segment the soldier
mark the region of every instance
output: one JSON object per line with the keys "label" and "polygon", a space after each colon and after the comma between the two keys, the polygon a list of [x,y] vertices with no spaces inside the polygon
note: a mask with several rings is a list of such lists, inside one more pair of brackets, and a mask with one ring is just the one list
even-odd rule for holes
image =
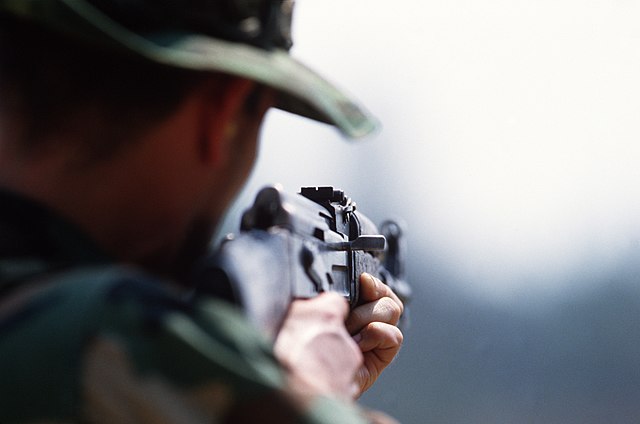
{"label": "soldier", "polygon": [[367,275],[361,276],[363,304],[351,311],[342,297],[327,293],[310,300],[295,300],[273,346],[263,340],[234,306],[219,298],[201,296],[186,302],[181,294],[192,285],[195,262],[206,253],[211,235],[252,168],[262,118],[269,107],[277,107],[333,124],[349,137],[370,132],[373,122],[358,106],[289,55],[292,1],[275,0],[0,0],[0,423],[71,422],[122,423],[278,422],[351,423],[388,420],[384,416],[363,411],[353,401],[375,381],[399,350],[403,337],[396,324],[404,306],[383,283]]}

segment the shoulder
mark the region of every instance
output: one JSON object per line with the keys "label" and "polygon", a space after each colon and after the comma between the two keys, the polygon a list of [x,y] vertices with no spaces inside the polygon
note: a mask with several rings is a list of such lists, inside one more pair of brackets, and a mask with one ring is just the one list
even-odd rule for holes
{"label": "shoulder", "polygon": [[[88,399],[103,399],[145,395],[147,402],[153,393],[164,393],[153,403],[161,410],[163,396],[172,398],[183,397],[198,399],[208,394],[219,403],[231,402],[237,397],[254,395],[277,389],[282,383],[280,370],[271,354],[270,348],[248,324],[236,309],[225,302],[210,298],[187,302],[165,288],[162,282],[146,274],[130,268],[115,266],[101,266],[41,275],[27,282],[31,292],[5,303],[4,314],[0,306],[0,368],[4,381],[0,388],[0,397],[11,402],[17,410],[27,408],[34,409],[34,399],[41,399],[37,409],[60,415],[70,414]],[[115,390],[108,395],[100,390]],[[145,385],[153,381],[152,390]],[[192,404],[192,400],[184,400],[185,404]]]}
{"label": "shoulder", "polygon": [[[134,268],[115,265],[97,266],[79,267],[61,271],[38,272],[21,279],[19,287],[0,298],[0,330],[5,334],[36,325],[40,330],[57,337],[79,335],[84,338],[96,331],[122,330],[138,328],[154,335],[158,328],[165,327],[178,315],[200,322],[211,330],[220,331],[231,325],[241,332],[255,334],[245,321],[239,310],[223,301],[204,296],[191,301],[184,300],[179,292],[171,290],[171,284]],[[217,321],[233,323],[222,325]],[[55,327],[56,331],[46,331]]]}

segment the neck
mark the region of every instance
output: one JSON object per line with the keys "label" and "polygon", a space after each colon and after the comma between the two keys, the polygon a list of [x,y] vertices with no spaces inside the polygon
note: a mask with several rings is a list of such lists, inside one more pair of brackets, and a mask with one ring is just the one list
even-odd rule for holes
{"label": "neck", "polygon": [[[53,141],[50,145],[64,147],[38,155],[18,155],[0,143],[0,186],[22,194],[45,204],[82,229],[99,247],[119,261],[140,265],[153,272],[169,273],[182,259],[186,234],[203,225],[196,224],[201,204],[212,201],[188,181],[206,180],[202,170],[194,164],[193,143],[185,142],[196,135],[188,133],[195,126],[184,121],[188,116],[178,116],[157,129],[132,142],[123,152],[91,166],[72,166],[64,143]],[[215,222],[222,214],[222,210],[209,210],[209,222]],[[209,232],[201,237],[209,237]]]}

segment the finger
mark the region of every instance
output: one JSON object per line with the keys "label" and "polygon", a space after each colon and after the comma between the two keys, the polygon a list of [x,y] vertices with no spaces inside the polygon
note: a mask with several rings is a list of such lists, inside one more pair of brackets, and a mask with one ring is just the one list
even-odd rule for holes
{"label": "finger", "polygon": [[377,278],[367,273],[363,273],[360,277],[360,295],[359,303],[365,303],[386,297],[390,298],[398,304],[401,309],[401,313],[403,312],[404,306],[402,302],[389,286],[385,284]]}
{"label": "finger", "polygon": [[376,356],[376,360],[380,360],[380,364],[389,364],[394,358],[398,352],[403,342],[403,333],[396,326],[379,322],[375,322],[370,324],[357,335],[354,339],[363,353],[374,352]]}
{"label": "finger", "polygon": [[400,424],[398,421],[384,413],[379,411],[365,410],[364,414],[368,420],[372,424]]}
{"label": "finger", "polygon": [[399,305],[392,299],[388,297],[384,297],[375,301],[364,304],[353,309],[347,318],[346,325],[348,332],[353,335],[357,333],[370,323],[375,322],[381,322],[396,325],[399,321],[402,311]]}
{"label": "finger", "polygon": [[304,315],[311,314],[315,316],[322,314],[324,319],[328,321],[332,321],[336,319],[342,322],[348,317],[350,310],[347,299],[335,292],[324,292],[313,298],[295,300],[290,306],[290,313]]}
{"label": "finger", "polygon": [[393,360],[400,350],[403,340],[403,334],[398,328],[392,325],[383,323],[376,322],[370,324],[357,335],[354,339],[363,353],[364,362],[357,374],[356,378],[360,386],[362,393],[372,386],[382,372]]}

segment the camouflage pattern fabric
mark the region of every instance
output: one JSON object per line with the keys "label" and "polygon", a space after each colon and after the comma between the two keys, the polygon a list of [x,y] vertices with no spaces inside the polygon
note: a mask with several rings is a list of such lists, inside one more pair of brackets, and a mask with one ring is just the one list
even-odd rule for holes
{"label": "camouflage pattern fabric", "polygon": [[360,423],[365,421],[353,407],[328,399],[314,399],[304,407],[283,395],[284,377],[269,347],[232,305],[214,298],[200,298],[192,302],[183,301],[166,283],[135,269],[112,263],[76,229],[42,208],[11,194],[0,194],[0,423],[198,423],[243,422]]}

